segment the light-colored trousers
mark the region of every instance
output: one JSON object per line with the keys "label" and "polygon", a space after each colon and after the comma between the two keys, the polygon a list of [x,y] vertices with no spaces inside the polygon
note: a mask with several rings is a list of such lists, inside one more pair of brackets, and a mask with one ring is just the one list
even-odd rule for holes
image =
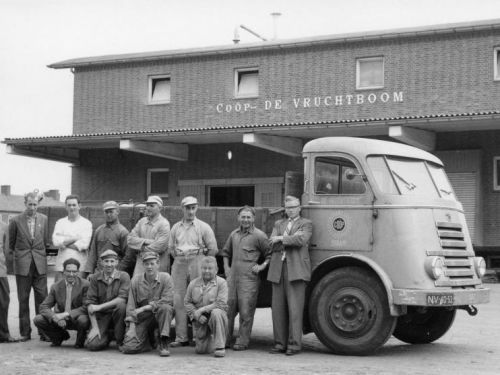
{"label": "light-colored trousers", "polygon": [[196,348],[196,353],[201,354],[213,352],[216,349],[224,349],[226,340],[228,321],[226,312],[220,309],[215,309],[211,311],[210,317],[207,323],[202,325],[195,321],[193,321],[193,333],[195,340]]}

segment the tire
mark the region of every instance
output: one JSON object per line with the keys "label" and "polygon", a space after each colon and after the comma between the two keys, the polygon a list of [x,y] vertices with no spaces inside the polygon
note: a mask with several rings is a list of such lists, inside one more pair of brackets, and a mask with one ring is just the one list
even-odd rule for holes
{"label": "tire", "polygon": [[396,318],[390,315],[389,305],[385,289],[377,277],[370,271],[357,267],[345,267],[331,272],[324,276],[314,288],[310,298],[309,309],[309,317],[312,329],[322,343],[337,354],[354,355],[366,355],[372,353],[386,342],[394,330]]}
{"label": "tire", "polygon": [[454,321],[456,313],[456,309],[450,310],[442,308],[427,308],[424,312],[420,312],[414,307],[408,307],[408,314],[399,317],[393,335],[398,339],[404,342],[412,344],[425,344],[433,342],[443,336],[450,328]]}

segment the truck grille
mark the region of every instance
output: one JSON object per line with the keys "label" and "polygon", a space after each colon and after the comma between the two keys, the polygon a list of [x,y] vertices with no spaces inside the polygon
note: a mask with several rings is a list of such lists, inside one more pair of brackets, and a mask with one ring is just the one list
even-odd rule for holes
{"label": "truck grille", "polygon": [[461,224],[457,223],[441,222],[436,222],[437,232],[440,240],[441,250],[431,251],[427,251],[428,255],[440,256],[444,258],[444,276],[435,282],[435,286],[459,287],[476,285],[481,284],[481,280],[477,277],[475,273],[473,260],[474,254],[472,250],[467,248],[467,244],[464,238]]}

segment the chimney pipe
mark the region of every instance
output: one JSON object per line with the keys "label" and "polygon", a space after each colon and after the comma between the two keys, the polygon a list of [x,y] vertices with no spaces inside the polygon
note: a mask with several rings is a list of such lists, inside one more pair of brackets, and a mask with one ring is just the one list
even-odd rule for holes
{"label": "chimney pipe", "polygon": [[279,12],[272,12],[271,15],[273,19],[273,38],[271,39],[276,40],[278,37],[277,32],[278,20],[281,15],[283,15]]}
{"label": "chimney pipe", "polygon": [[2,195],[9,196],[11,195],[11,186],[9,185],[1,185],[0,187],[1,193]]}

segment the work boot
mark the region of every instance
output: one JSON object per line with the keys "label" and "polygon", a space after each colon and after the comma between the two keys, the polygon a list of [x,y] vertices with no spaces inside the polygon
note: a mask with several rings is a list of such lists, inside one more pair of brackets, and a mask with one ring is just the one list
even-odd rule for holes
{"label": "work boot", "polygon": [[160,337],[159,348],[159,355],[162,357],[166,357],[170,356],[170,354],[168,346],[168,337],[164,336],[162,336]]}
{"label": "work boot", "polygon": [[214,357],[224,357],[225,355],[225,349],[223,348],[216,348],[214,352]]}

